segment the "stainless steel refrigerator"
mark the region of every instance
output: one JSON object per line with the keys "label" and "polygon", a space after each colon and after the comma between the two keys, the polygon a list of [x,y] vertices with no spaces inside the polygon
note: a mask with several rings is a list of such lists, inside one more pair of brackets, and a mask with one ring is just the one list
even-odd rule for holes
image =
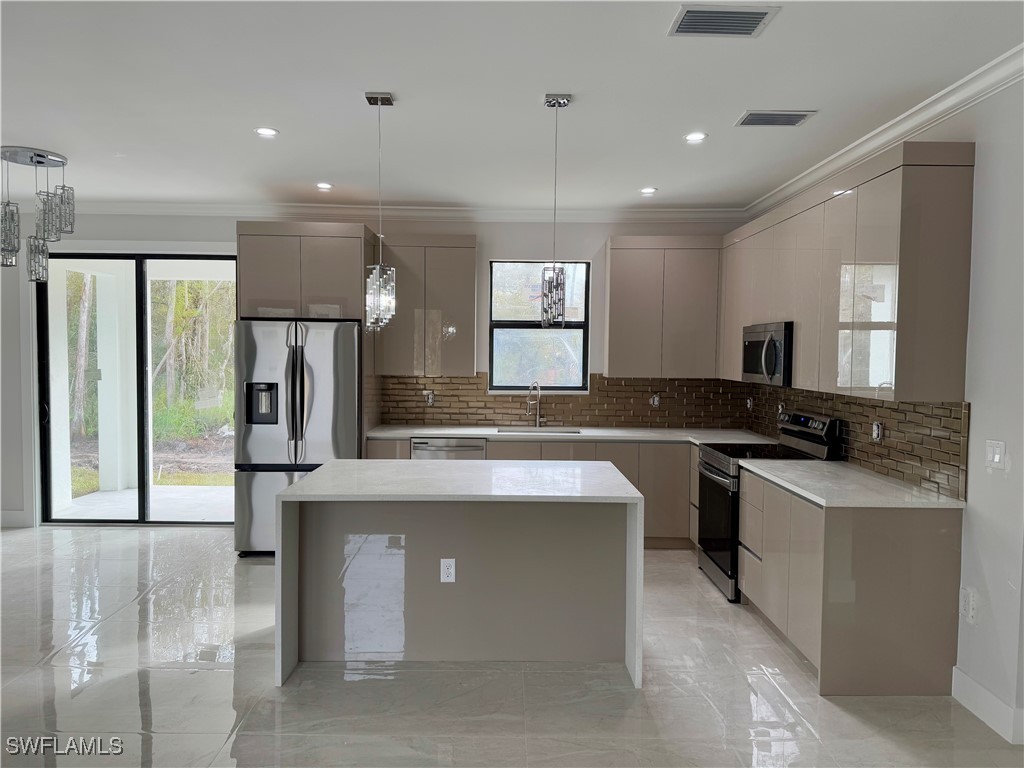
{"label": "stainless steel refrigerator", "polygon": [[359,401],[360,324],[352,322],[275,320],[237,321],[236,325],[235,356],[236,405],[235,436],[235,547],[240,555],[275,550],[275,495],[328,460],[359,458],[361,435]]}

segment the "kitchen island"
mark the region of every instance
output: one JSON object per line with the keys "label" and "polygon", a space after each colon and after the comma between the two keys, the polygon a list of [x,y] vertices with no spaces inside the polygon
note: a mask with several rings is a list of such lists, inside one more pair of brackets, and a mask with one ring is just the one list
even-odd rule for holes
{"label": "kitchen island", "polygon": [[[610,462],[523,461],[412,462],[400,466],[388,460],[338,460],[327,463],[276,497],[276,577],[275,682],[282,686],[299,662],[450,661],[623,662],[637,688],[642,682],[643,497]],[[445,560],[456,561],[448,573]]]}

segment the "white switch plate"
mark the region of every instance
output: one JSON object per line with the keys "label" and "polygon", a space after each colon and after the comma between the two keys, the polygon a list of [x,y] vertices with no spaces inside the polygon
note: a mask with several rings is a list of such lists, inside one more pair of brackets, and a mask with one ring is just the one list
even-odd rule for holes
{"label": "white switch plate", "polygon": [[456,581],[455,568],[455,558],[442,558],[440,561],[440,581],[443,583],[453,583]]}
{"label": "white switch plate", "polygon": [[972,625],[977,623],[977,590],[967,587],[961,587],[959,598],[959,614],[966,619],[967,622]]}
{"label": "white switch plate", "polygon": [[986,440],[986,467],[998,469],[1005,469],[1005,442],[1001,441]]}

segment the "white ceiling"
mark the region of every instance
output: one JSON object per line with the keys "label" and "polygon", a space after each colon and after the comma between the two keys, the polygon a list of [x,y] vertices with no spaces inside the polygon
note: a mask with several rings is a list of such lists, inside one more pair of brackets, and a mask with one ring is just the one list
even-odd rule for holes
{"label": "white ceiling", "polygon": [[[667,38],[679,2],[357,3],[338,2],[10,3],[2,6],[2,143],[37,146],[69,155],[68,177],[81,202],[366,204],[376,201],[376,113],[363,99],[364,90],[393,90],[397,105],[383,113],[385,202],[389,205],[464,206],[486,209],[550,209],[554,112],[540,104],[544,92],[572,92],[575,102],[560,114],[559,209],[741,208],[1009,50],[1024,39],[1024,3],[1020,2],[788,2],[756,39]],[[732,124],[749,109],[816,109],[819,113],[800,128],[738,128]],[[31,169],[14,166],[11,183],[15,198],[31,195]],[[681,136],[695,128],[711,133],[705,145],[687,146]],[[258,139],[252,129],[265,124],[281,130],[277,140]],[[641,199],[637,190],[650,184],[660,189],[655,198]],[[318,180],[336,184],[330,194],[315,191]]]}

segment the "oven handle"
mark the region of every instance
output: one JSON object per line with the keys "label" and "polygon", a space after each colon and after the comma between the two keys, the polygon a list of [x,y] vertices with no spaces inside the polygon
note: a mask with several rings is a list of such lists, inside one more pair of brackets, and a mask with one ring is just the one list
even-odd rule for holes
{"label": "oven handle", "polygon": [[703,461],[700,461],[698,467],[699,473],[724,487],[731,492],[738,491],[738,479],[730,477],[709,465]]}

